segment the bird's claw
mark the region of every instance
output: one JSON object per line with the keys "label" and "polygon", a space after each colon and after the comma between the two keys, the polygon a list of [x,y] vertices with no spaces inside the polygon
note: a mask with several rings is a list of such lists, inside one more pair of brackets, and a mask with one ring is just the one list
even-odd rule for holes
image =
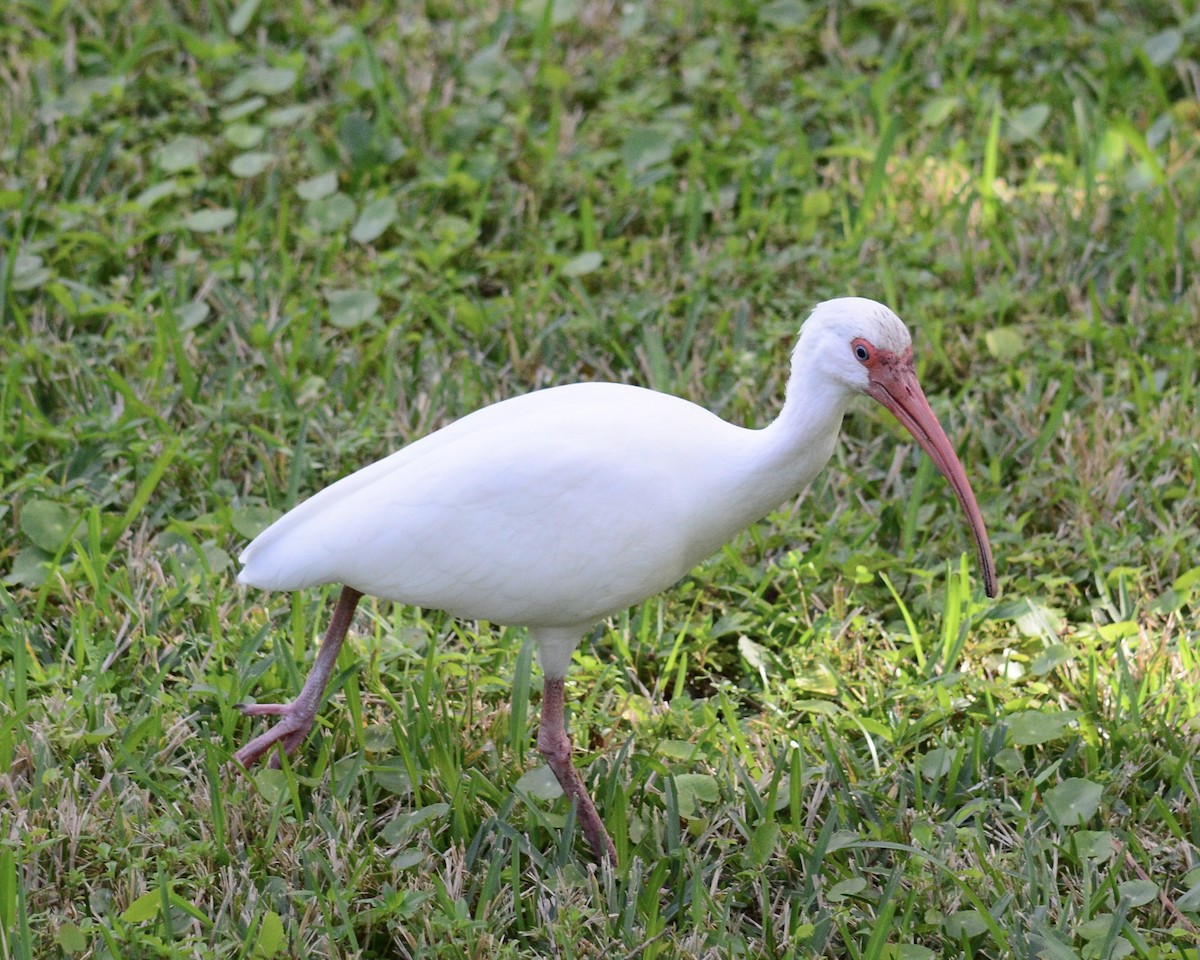
{"label": "bird's claw", "polygon": [[[295,703],[283,704],[268,703],[264,704],[239,704],[238,708],[245,714],[251,716],[272,715],[281,717],[270,729],[256,737],[234,754],[234,762],[244,768],[248,768],[279,743],[285,753],[292,753],[308,735],[314,723],[314,714],[297,708]],[[274,752],[269,765],[274,768],[281,766],[278,752]]]}

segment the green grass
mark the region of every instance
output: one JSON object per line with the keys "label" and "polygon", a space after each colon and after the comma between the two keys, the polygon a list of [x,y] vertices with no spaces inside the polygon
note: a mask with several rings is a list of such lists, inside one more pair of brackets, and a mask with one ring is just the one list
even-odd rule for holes
{"label": "green grass", "polygon": [[[1200,193],[1200,10],[1195,3],[703,3],[354,4],[12,0],[0,25],[0,519],[0,957],[839,957],[1197,958],[1199,918],[1200,500]],[[613,378],[679,393],[749,426],[777,411],[796,329],[814,302],[847,293],[886,299],[914,327],[921,378],[973,478],[1002,571],[1002,599],[984,600],[959,511],[937,472],[875,408],[852,415],[832,464],[798,505],[787,504],[670,591],[607,623],[581,644],[567,690],[579,762],[620,849],[620,871],[602,877],[533,748],[541,678],[520,633],[366,601],[313,737],[285,769],[231,778],[223,766],[255,728],[234,705],[293,695],[306,672],[334,594],[269,595],[235,586],[235,553],[268,519],[326,483],[484,403],[561,381]]]}

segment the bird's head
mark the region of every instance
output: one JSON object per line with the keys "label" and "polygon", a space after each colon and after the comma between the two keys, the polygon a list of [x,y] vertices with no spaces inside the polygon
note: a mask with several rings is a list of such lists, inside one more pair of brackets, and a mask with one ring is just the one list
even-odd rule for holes
{"label": "bird's head", "polygon": [[847,297],[819,303],[803,326],[794,359],[848,391],[867,394],[887,408],[915,438],[949,482],[966,512],[976,539],[986,594],[993,597],[997,592],[996,572],[984,523],[968,479],[951,444],[922,391],[916,375],[910,333],[898,316],[885,305],[865,298]]}
{"label": "bird's head", "polygon": [[802,327],[794,358],[817,366],[824,376],[853,392],[872,394],[873,377],[898,364],[912,363],[912,345],[909,331],[897,315],[885,305],[866,298],[844,297],[819,303]]}

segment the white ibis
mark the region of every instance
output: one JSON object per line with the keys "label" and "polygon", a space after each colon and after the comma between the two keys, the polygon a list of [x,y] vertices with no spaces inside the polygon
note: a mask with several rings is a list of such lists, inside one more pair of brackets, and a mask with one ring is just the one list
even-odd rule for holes
{"label": "white ibis", "polygon": [[235,760],[248,766],[277,745],[292,752],[308,734],[358,600],[364,594],[498,624],[526,626],[537,645],[545,682],[537,745],[570,800],[597,859],[615,861],[615,848],[571,760],[571,744],[564,727],[564,676],[580,637],[599,621],[668,587],[740,531],[804,488],[830,459],[846,409],[859,393],[874,397],[896,416],[944,474],[965,510],[976,540],[986,594],[996,596],[996,573],[983,520],[964,470],[916,380],[909,331],[890,309],[869,299],[843,298],[819,304],[801,329],[782,411],[773,423],[758,431],[732,425],[691,402],[651,390],[613,383],[582,383],[546,389],[490,405],[340,480],[288,512],[254,540],[241,555],[240,582],[266,589],[295,590],[331,582],[345,585],[312,670],[298,697],[290,703],[244,705],[245,714],[279,716],[276,724],[235,753]]}

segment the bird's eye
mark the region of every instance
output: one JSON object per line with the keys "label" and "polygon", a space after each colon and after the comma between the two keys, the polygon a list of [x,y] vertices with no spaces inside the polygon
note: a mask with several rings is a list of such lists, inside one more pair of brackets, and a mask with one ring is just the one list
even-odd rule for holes
{"label": "bird's eye", "polygon": [[854,354],[857,360],[865,364],[871,360],[871,348],[864,341],[856,341],[853,345]]}

